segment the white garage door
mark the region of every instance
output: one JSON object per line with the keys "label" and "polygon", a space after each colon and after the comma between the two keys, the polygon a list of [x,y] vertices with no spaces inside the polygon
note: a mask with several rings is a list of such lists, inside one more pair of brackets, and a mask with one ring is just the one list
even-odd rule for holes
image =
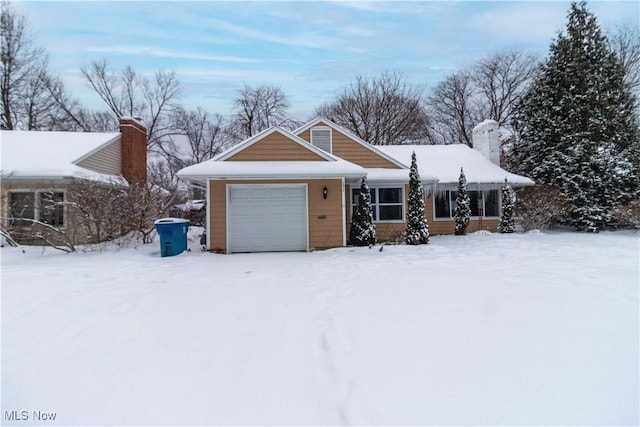
{"label": "white garage door", "polygon": [[295,251],[307,250],[307,187],[303,184],[280,184],[276,185],[228,185],[227,215],[228,221],[228,244],[229,252]]}

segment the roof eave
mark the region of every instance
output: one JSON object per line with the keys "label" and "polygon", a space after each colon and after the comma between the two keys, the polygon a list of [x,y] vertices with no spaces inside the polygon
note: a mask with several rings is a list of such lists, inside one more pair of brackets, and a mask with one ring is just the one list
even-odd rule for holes
{"label": "roof eave", "polygon": [[[504,179],[497,181],[477,181],[467,180],[467,185],[504,185]],[[521,182],[507,181],[508,184],[513,187],[516,186],[520,187],[521,186],[531,186],[536,185],[534,181],[525,182]],[[443,185],[453,185],[457,186],[459,181],[454,181],[446,182],[442,181],[436,183]]]}

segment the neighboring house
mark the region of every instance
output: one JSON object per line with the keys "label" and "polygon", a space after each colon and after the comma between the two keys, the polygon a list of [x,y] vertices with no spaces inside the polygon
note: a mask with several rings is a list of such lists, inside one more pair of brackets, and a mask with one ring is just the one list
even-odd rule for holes
{"label": "neighboring house", "polygon": [[31,131],[0,131],[1,176],[0,185],[1,213],[4,225],[24,232],[18,234],[24,236],[25,243],[39,243],[34,237],[41,231],[47,229],[30,220],[51,225],[67,232],[74,244],[85,243],[88,237],[74,219],[72,184],[81,180],[97,181],[108,185],[114,182],[122,182],[122,177],[129,182],[146,182],[147,166],[147,131],[143,124],[133,118],[122,118],[120,122],[120,132],[104,133]]}
{"label": "neighboring house", "polygon": [[[207,248],[213,251],[230,253],[235,252],[310,250],[346,246],[352,210],[357,201],[361,179],[366,176],[371,190],[374,219],[379,240],[399,239],[405,231],[411,152],[417,151],[421,180],[426,190],[426,214],[432,234],[453,234],[452,200],[461,166],[465,168],[472,199],[482,201],[470,223],[469,230],[487,229],[495,231],[498,221],[500,194],[496,191],[507,177],[512,185],[529,185],[534,183],[527,178],[508,173],[476,151],[465,146],[373,146],[326,119],[317,119],[292,132],[276,127],[270,128],[209,160],[183,169],[177,173],[180,178],[206,186]],[[479,132],[486,140],[487,132]]]}

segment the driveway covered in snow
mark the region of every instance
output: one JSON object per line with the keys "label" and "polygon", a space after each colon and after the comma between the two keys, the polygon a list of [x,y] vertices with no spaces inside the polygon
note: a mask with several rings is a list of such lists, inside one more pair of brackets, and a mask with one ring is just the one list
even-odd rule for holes
{"label": "driveway covered in snow", "polygon": [[[159,258],[159,244],[95,253],[63,254],[37,248],[2,248],[2,422],[6,425],[46,424],[33,418],[43,411],[56,416],[45,425],[287,425],[453,425],[570,425],[637,425],[639,421],[639,233],[628,232],[596,234],[552,233],[509,235],[485,234],[433,237],[429,245],[338,249],[313,253],[217,255],[196,251],[169,258]],[[26,411],[28,422],[18,420]]]}

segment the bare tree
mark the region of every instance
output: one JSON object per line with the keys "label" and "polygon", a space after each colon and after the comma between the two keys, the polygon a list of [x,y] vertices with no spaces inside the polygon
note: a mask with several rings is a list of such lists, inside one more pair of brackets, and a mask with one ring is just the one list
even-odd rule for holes
{"label": "bare tree", "polygon": [[43,128],[49,125],[47,115],[50,111],[52,105],[45,89],[44,82],[47,76],[48,60],[44,49],[34,45],[33,39],[28,30],[26,19],[14,11],[8,1],[4,0],[0,3],[0,100],[2,108],[0,114],[0,127],[7,129],[23,129],[30,130]]}
{"label": "bare tree", "polygon": [[172,160],[181,168],[210,159],[219,153],[228,141],[225,129],[226,125],[225,120],[220,114],[211,114],[205,109],[199,107],[194,110],[176,109],[172,116],[172,128],[175,135],[171,136],[169,142],[162,147],[165,158]]}
{"label": "bare tree", "polygon": [[430,139],[431,143],[444,144],[462,143],[472,146],[472,128],[481,120],[478,111],[478,105],[476,101],[476,93],[470,71],[462,70],[448,76],[436,85],[427,101],[429,114],[433,122],[429,129],[430,133]]}
{"label": "bare tree", "polygon": [[80,70],[90,86],[99,96],[117,119],[125,116],[134,117],[140,117],[144,122],[148,131],[148,148],[153,151],[157,151],[159,146],[171,132],[171,112],[175,107],[181,91],[175,72],[162,70],[157,71],[152,80],[140,76],[132,67],[128,66],[121,70],[117,71],[111,69],[106,59],[91,62],[90,67],[84,67]]}
{"label": "bare tree", "polygon": [[53,112],[55,112],[55,117],[51,116],[51,123],[50,130],[71,131],[100,132],[107,132],[117,130],[119,125],[117,119],[110,111],[99,111],[87,109],[78,102],[67,90],[59,77],[51,76],[47,76],[44,82],[49,98],[54,105]]}
{"label": "bare tree", "polygon": [[318,116],[324,117],[349,130],[364,140],[376,145],[404,144],[423,140],[425,136],[425,131],[428,120],[426,115],[420,90],[406,83],[401,73],[392,71],[384,71],[378,78],[367,78],[360,76],[335,100],[318,107],[314,113]]}
{"label": "bare tree", "polygon": [[611,49],[616,52],[625,72],[625,80],[637,97],[640,97],[640,30],[637,24],[626,23],[618,25],[609,30],[607,36],[609,43]]}
{"label": "bare tree", "polygon": [[0,119],[0,126],[5,129],[87,131],[112,130],[117,127],[117,120],[113,120],[107,125],[104,121],[104,113],[91,111],[84,108],[67,92],[61,79],[52,75],[48,69],[48,59],[44,48],[35,46],[25,18],[13,10],[9,2],[5,0],[0,2],[2,13],[0,20],[1,39],[0,44],[1,67],[0,72],[0,100],[1,104]]}
{"label": "bare tree", "polygon": [[275,86],[263,85],[256,87],[246,85],[238,91],[238,95],[234,101],[233,111],[234,115],[229,127],[229,133],[236,139],[244,139],[252,136],[269,127],[283,125],[287,123],[287,111],[290,105],[287,97],[280,87]]}
{"label": "bare tree", "polygon": [[482,119],[492,119],[498,122],[500,126],[505,125],[510,122],[512,112],[516,103],[536,74],[538,67],[538,59],[535,55],[519,50],[508,50],[495,53],[477,63],[473,69],[471,76],[480,97]]}
{"label": "bare tree", "polygon": [[460,70],[447,76],[432,89],[427,101],[431,122],[429,129],[429,142],[438,144],[464,143],[472,147],[472,130],[475,125],[486,118],[496,120],[500,126],[510,127],[511,117],[517,103],[537,73],[539,61],[535,55],[521,50],[507,50],[491,54],[469,68]]}

